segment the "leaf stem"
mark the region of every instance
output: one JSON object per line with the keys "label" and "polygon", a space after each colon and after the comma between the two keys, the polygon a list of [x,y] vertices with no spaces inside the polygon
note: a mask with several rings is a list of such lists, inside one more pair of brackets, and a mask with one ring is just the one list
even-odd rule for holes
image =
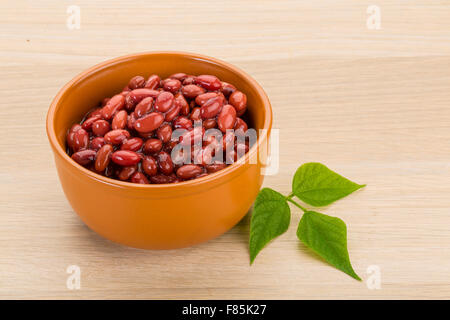
{"label": "leaf stem", "polygon": [[292,199],[294,196],[294,195],[292,192],[290,195],[286,197],[286,200],[290,202],[299,208],[304,212],[307,212],[308,210],[296,202]]}

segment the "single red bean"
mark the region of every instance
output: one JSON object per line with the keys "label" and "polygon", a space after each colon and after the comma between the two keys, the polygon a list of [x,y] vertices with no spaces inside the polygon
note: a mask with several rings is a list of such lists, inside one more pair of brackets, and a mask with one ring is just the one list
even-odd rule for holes
{"label": "single red bean", "polygon": [[161,151],[157,156],[157,160],[159,169],[162,173],[168,175],[172,173],[173,172],[174,166],[172,160],[170,156],[167,152]]}
{"label": "single red bean", "polygon": [[197,96],[195,99],[195,103],[200,106],[201,106],[205,103],[210,99],[213,98],[215,98],[219,95],[215,92],[208,92]]}
{"label": "single red bean", "polygon": [[161,140],[152,138],[154,139],[149,139],[145,142],[143,150],[145,154],[155,154],[161,151],[163,144]]}
{"label": "single red bean", "polygon": [[73,133],[73,151],[76,152],[82,150],[87,149],[89,142],[89,135],[87,131],[83,129],[79,129]]}
{"label": "single red bean", "polygon": [[96,151],[92,150],[82,150],[75,153],[71,156],[72,159],[81,165],[85,166],[95,160],[96,155]]}
{"label": "single red bean", "polygon": [[172,134],[172,128],[170,124],[165,124],[158,128],[158,129],[156,133],[158,138],[164,143],[166,143],[171,140]]}
{"label": "single red bean", "polygon": [[222,82],[221,91],[226,97],[229,97],[233,92],[237,90],[235,86],[226,82]]}
{"label": "single red bean", "polygon": [[160,93],[160,94],[156,99],[155,103],[155,107],[156,111],[158,111],[164,113],[168,111],[172,106],[174,102],[174,97],[172,93],[167,91],[164,91]]}
{"label": "single red bean", "polygon": [[175,103],[170,110],[165,113],[165,118],[163,119],[167,122],[171,122],[174,119],[180,114],[181,108],[179,105],[175,105]]}
{"label": "single red bean", "polygon": [[236,110],[237,116],[241,116],[245,111],[247,106],[247,96],[243,93],[240,91],[236,91],[231,94],[229,98],[229,102]]}
{"label": "single red bean", "polygon": [[214,119],[208,119],[204,121],[203,122],[203,126],[206,130],[214,128],[216,128],[217,124],[216,120]]}
{"label": "single red bean", "polygon": [[155,100],[151,97],[146,97],[136,105],[134,112],[136,118],[139,118],[152,111],[153,100]]}
{"label": "single red bean", "polygon": [[205,91],[205,89],[201,87],[194,84],[191,84],[183,86],[182,90],[182,94],[186,97],[190,99],[193,99],[199,95],[204,93]]}
{"label": "single red bean", "polygon": [[204,88],[211,91],[219,90],[221,88],[222,84],[220,80],[215,76],[211,75],[200,75],[196,77],[195,76],[194,83],[198,84]]}
{"label": "single red bean", "polygon": [[179,178],[184,179],[191,179],[197,176],[202,173],[202,169],[200,166],[193,164],[186,164],[188,165],[184,165],[177,169],[176,174]]}
{"label": "single red bean", "polygon": [[[94,122],[92,126],[92,131],[94,135],[99,136],[104,136],[109,130],[110,132],[110,125],[108,121],[104,120],[98,120]],[[125,110],[124,112],[126,113]]]}
{"label": "single red bean", "polygon": [[106,103],[106,104],[102,109],[102,115],[104,119],[108,120],[112,118],[115,113],[125,107],[125,97],[119,94],[114,96]]}
{"label": "single red bean", "polygon": [[213,173],[223,169],[228,165],[224,163],[222,163],[217,162],[205,166],[206,169],[208,173]]}
{"label": "single red bean", "polygon": [[182,81],[188,76],[184,73],[176,73],[171,75],[170,74],[169,78],[174,79],[176,79],[180,81]]}
{"label": "single red bean", "polygon": [[143,133],[147,133],[155,130],[160,127],[164,120],[164,116],[161,113],[153,112],[140,118],[135,121],[134,127],[137,131]]}
{"label": "single red bean", "polygon": [[126,127],[127,123],[128,114],[127,113],[125,110],[120,110],[122,111],[117,112],[112,121],[111,128],[112,130],[123,129]]}
{"label": "single red bean", "polygon": [[236,121],[236,111],[235,109],[232,105],[228,104],[224,106],[223,107],[218,117],[217,121],[218,127],[222,132],[226,132],[227,129],[233,129]]}
{"label": "single red bean", "polygon": [[140,150],[143,144],[143,140],[141,138],[135,137],[124,141],[121,146],[121,150],[125,150],[132,151],[136,152]]}
{"label": "single red bean", "polygon": [[195,77],[196,76],[192,76],[191,75],[187,76],[183,81],[183,84],[184,86],[189,85],[194,83]]}
{"label": "single red bean", "polygon": [[95,164],[95,170],[99,172],[101,172],[105,170],[108,165],[109,164],[111,155],[113,151],[113,146],[109,144],[105,144],[105,145],[101,147],[101,149],[97,152]]}
{"label": "single red bean", "polygon": [[201,120],[201,116],[200,107],[196,107],[194,108],[193,108],[189,116],[189,119],[193,121],[197,121]]}
{"label": "single red bean", "polygon": [[204,103],[201,107],[201,113],[202,119],[206,119],[213,118],[219,113],[223,105],[223,99],[219,96],[210,99]]}
{"label": "single red bean", "polygon": [[160,91],[155,90],[147,88],[141,88],[130,91],[126,97],[126,104],[127,110],[131,111],[136,105],[137,104],[143,100],[144,98],[151,97],[155,99],[160,93]]}
{"label": "single red bean", "polygon": [[129,116],[128,114],[127,121],[127,128],[130,130],[134,130],[134,126],[136,121],[137,120],[135,115],[133,111]]}
{"label": "single red bean", "polygon": [[234,129],[237,135],[238,133],[239,132],[244,133],[248,130],[248,126],[246,122],[240,118],[238,117],[236,118],[236,122],[234,128]]}
{"label": "single red bean", "polygon": [[112,161],[117,164],[123,166],[130,166],[139,163],[141,160],[141,156],[137,153],[132,151],[124,150],[120,150],[114,152],[111,157]]}
{"label": "single red bean", "polygon": [[145,156],[142,162],[142,169],[149,177],[156,175],[158,172],[158,168],[156,160],[151,156]]}
{"label": "single red bean", "polygon": [[153,138],[154,136],[154,131],[149,131],[151,132],[144,132],[146,133],[142,132],[143,133],[139,132],[138,131],[138,135],[142,138],[146,140],[147,139]]}
{"label": "single red bean", "polygon": [[134,166],[127,166],[122,168],[119,172],[117,176],[120,180],[125,181],[129,179],[133,174],[137,172],[137,165],[132,165]]}
{"label": "single red bean", "polygon": [[69,130],[67,136],[67,144],[69,148],[73,150],[74,148],[74,136],[75,132],[82,128],[82,126],[78,124],[74,124]]}
{"label": "single red bean", "polygon": [[[174,103],[175,106],[179,106],[180,107],[180,111],[183,115],[187,115],[188,112],[189,114],[189,105],[185,98],[181,93],[177,93],[175,96]],[[187,114],[186,112],[187,110]]]}
{"label": "single red bean", "polygon": [[171,183],[175,181],[175,179],[174,177],[161,174],[156,174],[158,175],[152,176],[150,177],[150,181],[154,184],[166,184]]}
{"label": "single red bean", "polygon": [[110,144],[115,145],[121,144],[124,140],[130,138],[130,134],[129,131],[122,129],[118,129],[116,130],[112,130],[105,134],[104,139],[105,137],[105,142]]}
{"label": "single red bean", "polygon": [[163,86],[164,90],[171,92],[171,93],[175,93],[179,91],[181,87],[181,83],[179,80],[175,79],[167,79],[163,82]]}
{"label": "single red bean", "polygon": [[159,87],[160,81],[160,77],[157,75],[151,75],[148,79],[145,85],[145,88],[152,89],[157,89]]}
{"label": "single red bean", "polygon": [[[102,108],[97,108],[93,110],[88,114],[88,118],[91,117],[102,117]],[[108,100],[109,102],[109,99]]]}
{"label": "single red bean", "polygon": [[131,178],[131,182],[141,184],[149,184],[149,182],[145,175],[144,174],[140,172],[137,172],[133,174]]}
{"label": "single red bean", "polygon": [[134,76],[129,82],[128,87],[132,90],[139,88],[140,88],[144,87],[145,83],[146,83],[145,78],[141,76]]}
{"label": "single red bean", "polygon": [[91,140],[90,145],[90,149],[97,151],[104,145],[105,145],[105,141],[104,137],[95,137],[95,138]]}
{"label": "single red bean", "polygon": [[85,120],[82,124],[82,128],[87,131],[91,131],[93,123],[97,121],[98,120],[102,119],[102,116],[98,115],[95,115]]}
{"label": "single red bean", "polygon": [[175,129],[177,129],[181,128],[189,130],[192,129],[193,125],[192,121],[186,117],[184,116],[179,116],[173,121],[173,125]]}

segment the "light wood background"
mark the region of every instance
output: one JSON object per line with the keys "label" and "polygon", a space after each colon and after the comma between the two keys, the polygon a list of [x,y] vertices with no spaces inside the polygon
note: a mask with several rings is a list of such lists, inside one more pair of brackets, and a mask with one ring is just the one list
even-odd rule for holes
{"label": "light wood background", "polygon": [[[349,298],[450,298],[450,1],[376,1],[354,0],[332,1],[99,1],[75,0],[32,1],[0,1],[0,98],[1,116],[0,163],[0,298],[149,298],[153,299],[190,298],[286,298],[290,299]],[[52,98],[67,81],[89,66],[119,55],[150,50],[183,50],[214,56],[234,64],[251,74],[267,91],[274,109],[274,127],[281,129],[280,168],[278,175],[266,177],[264,185],[288,194],[293,172],[303,162],[319,161],[356,182],[369,184],[366,188],[326,208],[322,212],[342,218],[348,225],[349,251],[355,270],[365,281],[359,282],[330,267],[311,254],[297,241],[295,232],[300,213],[293,207],[291,230],[264,249],[250,268],[247,248],[249,225],[249,216],[226,234],[212,241],[190,248],[172,251],[147,251],[128,248],[106,241],[84,226],[66,201],[58,180],[45,130],[45,116]],[[77,264],[81,269],[81,290],[68,290],[66,267]],[[81,30],[69,30],[66,25],[68,5],[78,5],[81,10]],[[368,5],[377,4],[381,11],[381,30],[370,30],[366,25]],[[381,289],[369,290],[367,267],[377,265],[381,271]]]}

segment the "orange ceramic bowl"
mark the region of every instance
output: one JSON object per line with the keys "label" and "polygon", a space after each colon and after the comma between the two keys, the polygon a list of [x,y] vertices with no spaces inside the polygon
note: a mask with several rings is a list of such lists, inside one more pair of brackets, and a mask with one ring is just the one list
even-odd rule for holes
{"label": "orange ceramic bowl", "polygon": [[[57,171],[65,194],[73,209],[90,228],[107,239],[129,246],[148,249],[170,249],[190,246],[217,237],[232,228],[245,216],[255,199],[263,181],[261,170],[265,161],[265,155],[259,155],[269,136],[272,122],[271,106],[267,96],[259,84],[246,73],[227,63],[210,57],[195,54],[178,52],[148,52],[120,57],[99,64],[83,72],[64,86],[52,102],[47,115],[47,134],[54,153]],[[104,98],[121,91],[132,76],[139,75],[148,76],[153,73],[165,77],[177,72],[183,72],[191,74],[214,74],[222,80],[233,84],[248,96],[248,112],[251,123],[255,129],[267,129],[259,133],[257,143],[237,162],[218,172],[201,178],[179,183],[160,185],[142,185],[111,179],[97,174],[79,165],[68,156],[65,150],[65,139],[68,128],[75,122],[79,122],[87,111],[94,107]]]}

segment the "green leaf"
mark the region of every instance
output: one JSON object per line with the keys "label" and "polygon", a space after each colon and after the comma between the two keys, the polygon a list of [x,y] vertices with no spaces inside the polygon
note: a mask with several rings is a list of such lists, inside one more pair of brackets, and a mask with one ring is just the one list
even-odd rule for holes
{"label": "green leaf", "polygon": [[331,170],[324,165],[319,163],[306,163],[299,167],[294,176],[292,187],[292,192],[300,199],[306,203],[316,207],[325,206],[348,195],[357,190],[365,186],[357,184],[345,178]]}
{"label": "green leaf", "polygon": [[284,233],[288,228],[290,221],[290,209],[287,203],[285,196],[269,188],[264,188],[259,193],[255,202],[251,220],[249,245],[250,255],[250,263],[252,263],[257,255],[264,246],[273,239]]}
{"label": "green leaf", "polygon": [[351,265],[347,248],[347,232],[345,223],[341,219],[312,211],[306,211],[302,217],[298,226],[297,233],[298,238],[310,248],[332,265],[356,279],[361,280],[359,276],[356,274]]}

